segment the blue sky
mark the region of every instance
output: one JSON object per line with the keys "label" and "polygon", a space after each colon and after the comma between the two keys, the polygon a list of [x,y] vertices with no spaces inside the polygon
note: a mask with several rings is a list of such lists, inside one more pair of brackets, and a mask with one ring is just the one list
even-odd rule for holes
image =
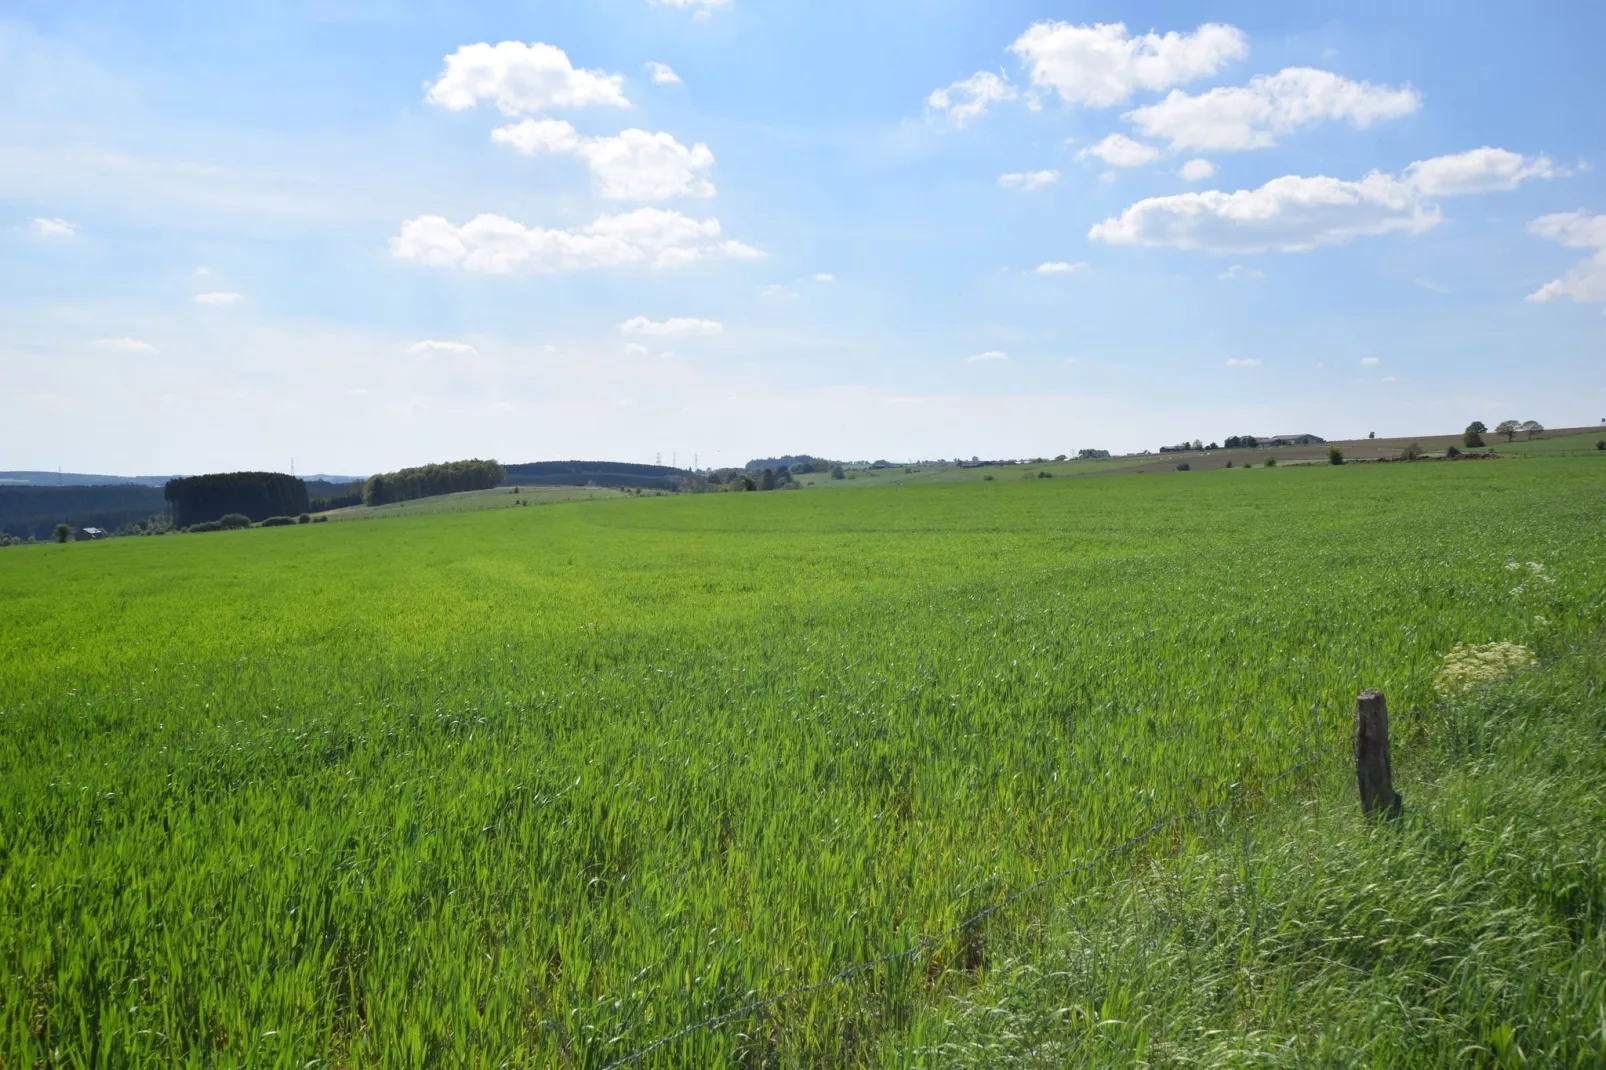
{"label": "blue sky", "polygon": [[509,461],[577,457],[726,464],[781,451],[868,457],[1030,456],[1301,430],[1337,437],[1455,430],[1473,418],[1592,425],[1606,416],[1606,187],[1603,183],[1606,9],[1597,4],[1133,4],[639,0],[556,3],[12,3],[0,16],[0,466],[137,473],[250,467],[360,473],[477,454]]}

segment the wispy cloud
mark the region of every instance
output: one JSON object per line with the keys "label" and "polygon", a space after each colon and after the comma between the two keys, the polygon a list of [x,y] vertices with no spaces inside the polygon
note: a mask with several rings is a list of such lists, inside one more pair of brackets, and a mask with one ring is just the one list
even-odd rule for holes
{"label": "wispy cloud", "polygon": [[95,341],[94,345],[106,349],[127,352],[156,352],[156,347],[150,343],[129,337],[102,339]]}
{"label": "wispy cloud", "polygon": [[1004,352],[995,350],[975,354],[964,358],[966,362],[1002,361],[1008,359],[1008,355]]}
{"label": "wispy cloud", "polygon": [[477,354],[475,347],[467,343],[451,341],[429,340],[422,340],[411,344],[407,348],[407,352],[412,354],[445,353],[457,355]]}
{"label": "wispy cloud", "polygon": [[244,299],[244,295],[236,292],[215,291],[195,295],[193,299],[195,303],[207,305],[223,306],[236,304]]}
{"label": "wispy cloud", "polygon": [[1036,275],[1054,275],[1079,273],[1091,269],[1087,262],[1074,262],[1050,261],[1039,264],[1035,270]]}
{"label": "wispy cloud", "polygon": [[1250,368],[1259,367],[1263,364],[1260,360],[1252,358],[1231,358],[1225,361],[1226,367],[1239,368]]}
{"label": "wispy cloud", "polygon": [[75,236],[78,229],[77,225],[60,218],[35,218],[30,221],[30,229],[36,236],[48,238],[63,238]]}
{"label": "wispy cloud", "polygon": [[714,320],[686,317],[672,317],[663,321],[653,321],[641,316],[637,316],[621,323],[619,328],[622,333],[655,336],[694,335],[714,335],[723,333],[724,328],[722,324]]}

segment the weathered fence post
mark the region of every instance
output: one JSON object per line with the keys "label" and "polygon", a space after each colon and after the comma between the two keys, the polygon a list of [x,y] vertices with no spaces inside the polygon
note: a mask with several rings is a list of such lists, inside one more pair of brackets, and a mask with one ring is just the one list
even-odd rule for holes
{"label": "weathered fence post", "polygon": [[1380,812],[1390,819],[1399,815],[1403,800],[1392,788],[1387,708],[1384,694],[1375,690],[1367,690],[1358,695],[1354,737],[1354,751],[1357,778],[1363,812],[1368,816]]}

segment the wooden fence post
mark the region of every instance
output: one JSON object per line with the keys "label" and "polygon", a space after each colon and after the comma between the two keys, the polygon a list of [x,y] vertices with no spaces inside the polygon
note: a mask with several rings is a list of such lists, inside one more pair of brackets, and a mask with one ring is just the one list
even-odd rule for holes
{"label": "wooden fence post", "polygon": [[1401,813],[1402,799],[1392,788],[1387,708],[1384,694],[1375,690],[1367,690],[1358,695],[1354,737],[1354,751],[1357,779],[1363,812],[1369,816],[1380,812],[1391,819]]}

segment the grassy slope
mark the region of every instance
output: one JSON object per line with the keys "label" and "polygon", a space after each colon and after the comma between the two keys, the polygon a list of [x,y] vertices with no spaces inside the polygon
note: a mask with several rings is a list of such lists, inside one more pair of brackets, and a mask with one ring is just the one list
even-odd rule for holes
{"label": "grassy slope", "polygon": [[487,490],[462,492],[435,496],[405,502],[373,507],[359,505],[330,511],[326,515],[333,521],[381,519],[510,508],[584,501],[610,500],[628,496],[624,491],[607,487],[521,486],[515,495],[512,487],[500,487]]}
{"label": "grassy slope", "polygon": [[[1598,623],[1602,468],[1591,458],[1513,464],[1390,466],[1216,474],[1194,479],[1022,480],[866,494],[714,495],[420,517],[406,524],[330,525],[13,550],[0,558],[0,929],[0,1050],[29,1052],[92,1032],[124,1059],[155,1055],[154,1029],[183,1050],[292,1066],[365,1046],[403,1064],[480,1055],[542,1063],[567,1043],[594,1060],[760,991],[814,978],[944,924],[1145,824],[1278,770],[1313,733],[1341,731],[1344,696],[1375,681],[1409,702],[1438,654],[1456,640],[1504,637],[1554,644]],[[930,996],[921,974],[883,974],[785,1006],[759,1035],[704,1034],[670,1051],[682,1065],[716,1065],[772,1043],[778,1056],[848,1065],[867,1060],[868,1041]],[[1516,599],[1500,564],[1511,553],[1546,562],[1558,584]],[[988,940],[1030,923],[1036,906],[998,917]],[[937,978],[963,949],[942,947],[921,965]]]}
{"label": "grassy slope", "polygon": [[1078,897],[997,964],[981,987],[928,1012],[886,1060],[887,1066],[1026,1067],[1159,1065],[1388,1067],[1501,1066],[1600,1066],[1606,1063],[1606,677],[1606,655],[1597,643],[1514,681],[1395,723],[1395,782],[1407,803],[1398,823],[1375,828],[1359,818],[1349,757],[1342,751],[1315,768],[1295,796],[1257,819],[1222,820],[1201,844]]}

